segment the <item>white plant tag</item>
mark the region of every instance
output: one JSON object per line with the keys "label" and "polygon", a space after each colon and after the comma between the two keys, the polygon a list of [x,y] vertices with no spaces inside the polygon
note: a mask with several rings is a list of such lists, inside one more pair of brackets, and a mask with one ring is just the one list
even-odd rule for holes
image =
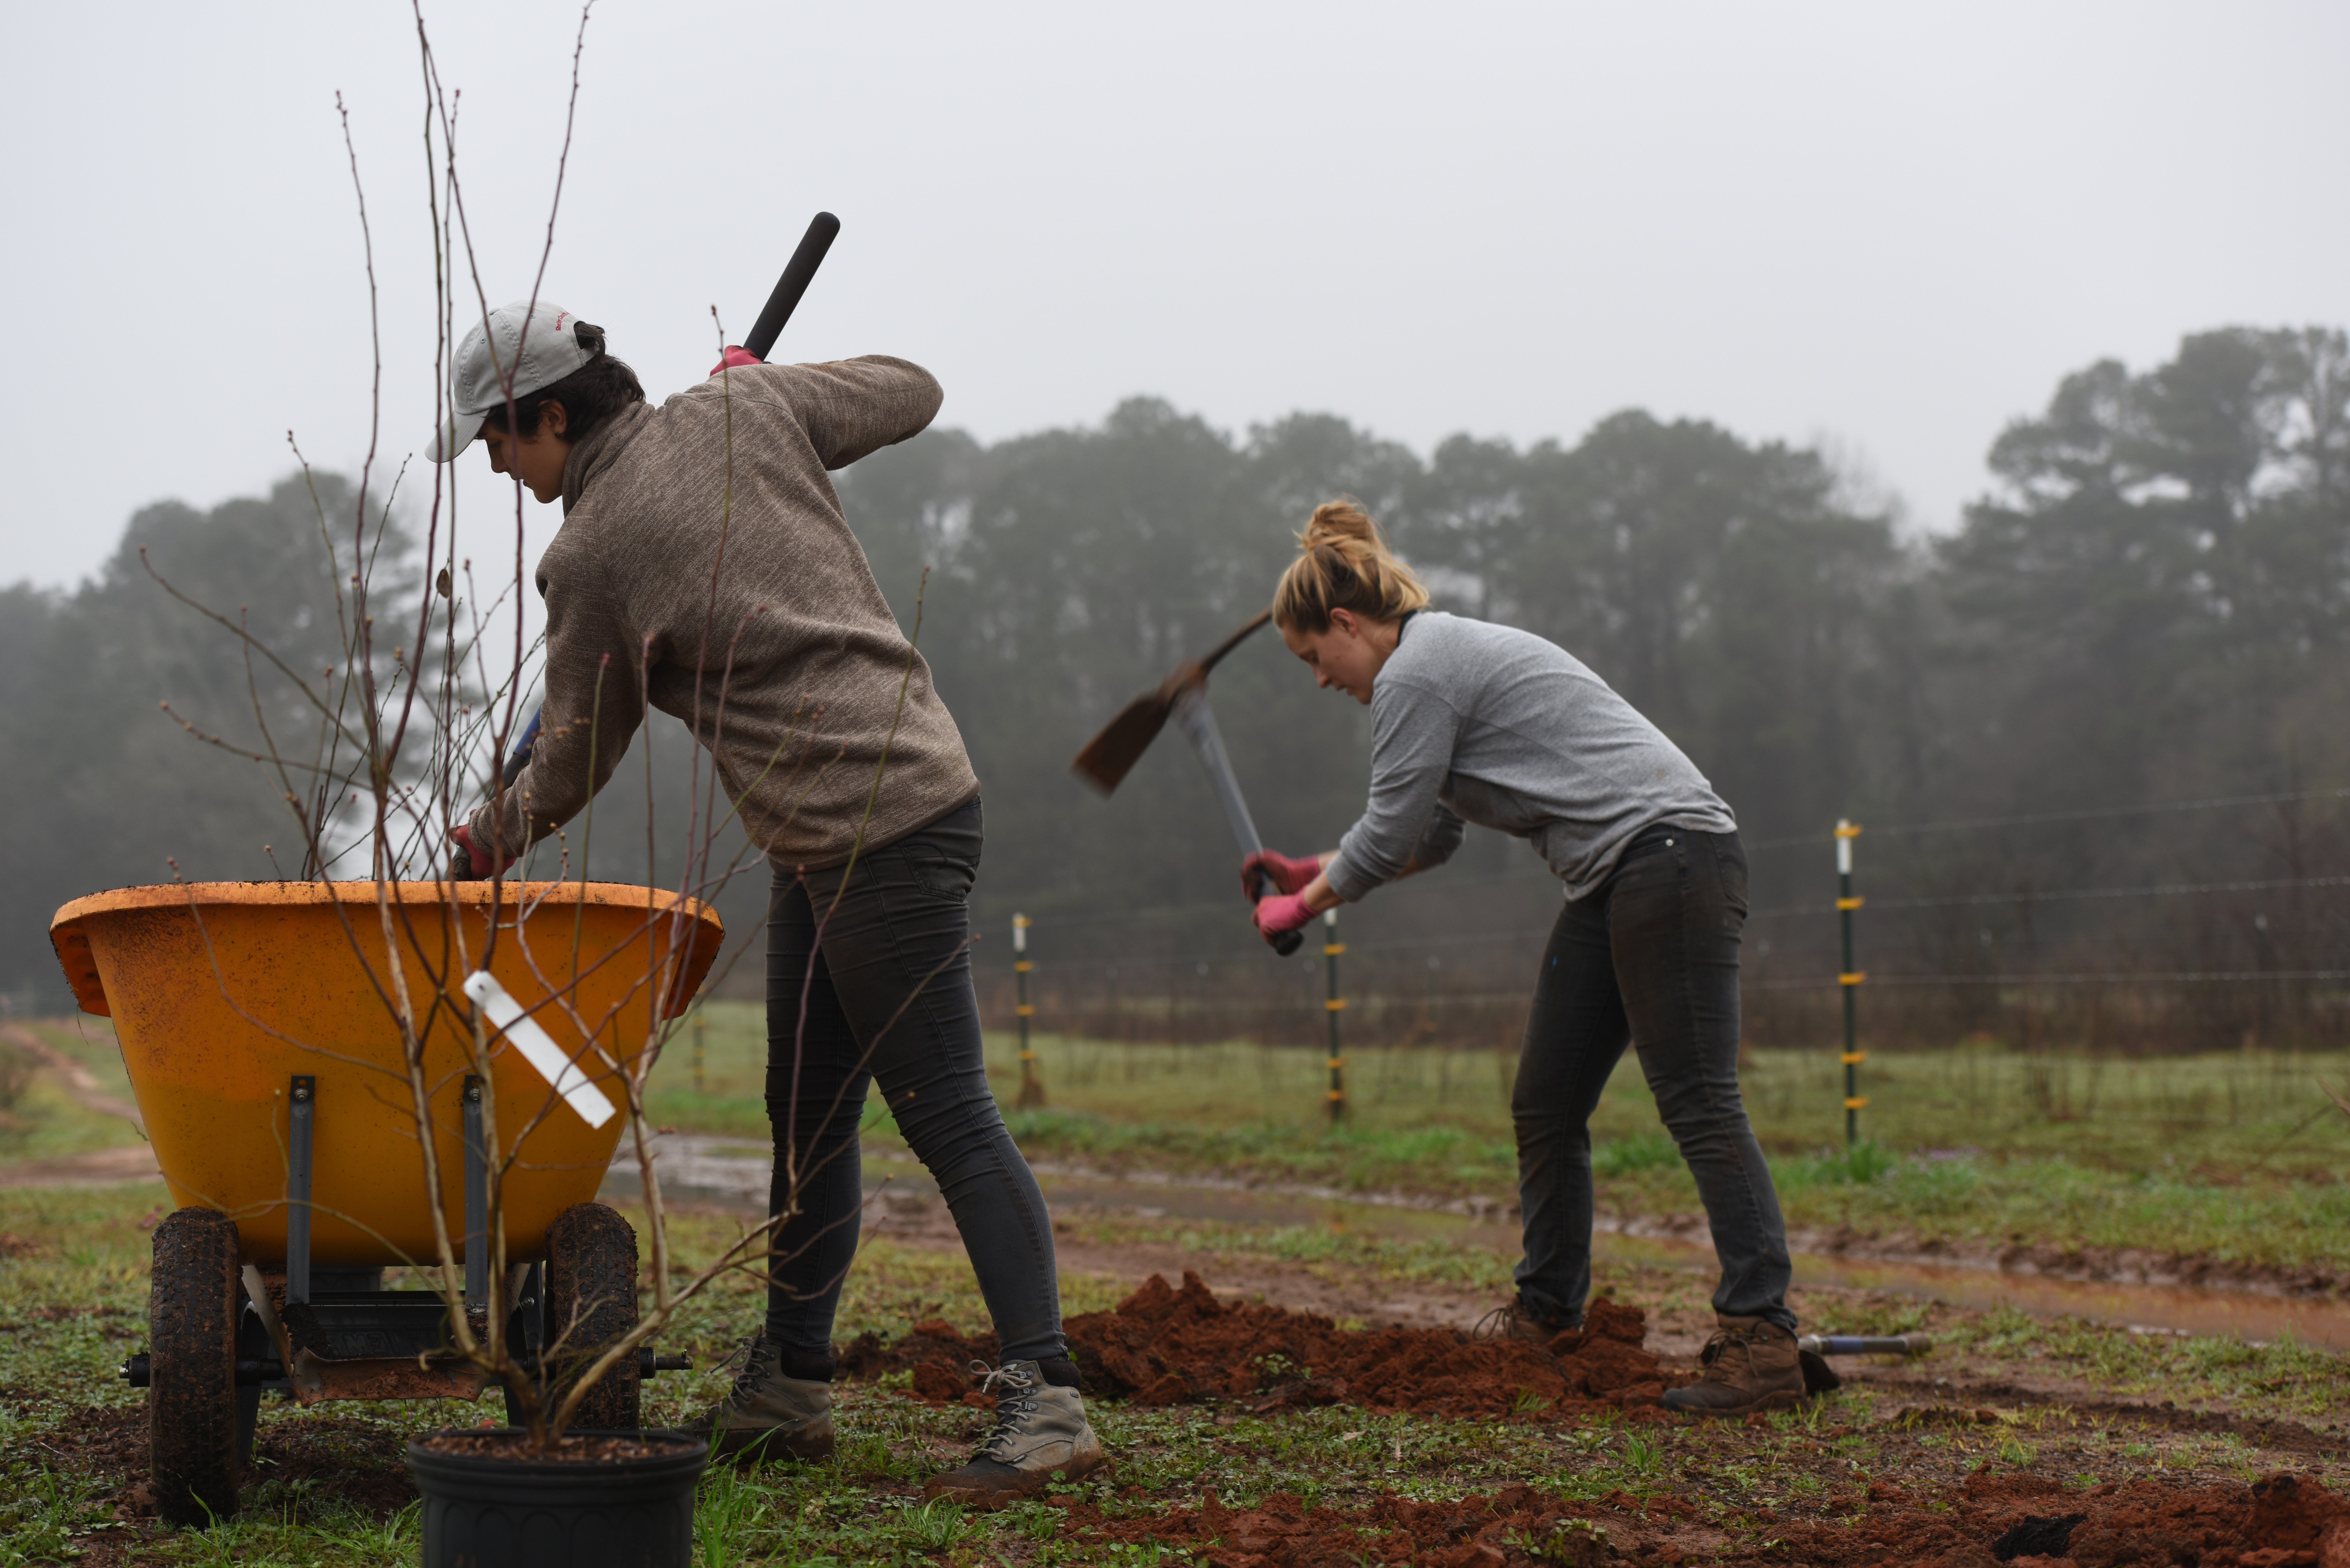
{"label": "white plant tag", "polygon": [[478,971],[467,976],[462,989],[491,1023],[556,1090],[591,1128],[599,1127],[617,1113],[610,1101],[535,1021],[488,971]]}

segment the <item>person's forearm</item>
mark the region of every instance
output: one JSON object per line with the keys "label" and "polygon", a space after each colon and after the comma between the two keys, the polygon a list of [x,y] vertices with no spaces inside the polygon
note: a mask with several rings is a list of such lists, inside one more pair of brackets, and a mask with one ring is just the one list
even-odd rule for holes
{"label": "person's forearm", "polygon": [[[1332,888],[1326,872],[1317,875],[1298,895],[1308,908],[1319,915],[1346,902]],[[1408,862],[1397,875],[1397,881],[1415,874],[1421,869],[1414,859]],[[1334,849],[1318,857],[1321,864],[1326,867],[1336,853]]]}
{"label": "person's forearm", "polygon": [[[1339,855],[1336,848],[1317,854],[1316,862],[1326,869],[1325,874],[1317,876],[1300,894],[1317,914],[1347,901],[1337,896],[1331,888],[1326,876],[1326,867]],[[1408,859],[1394,879],[1398,881],[1419,873],[1423,869],[1415,858]]]}
{"label": "person's forearm", "polygon": [[1307,909],[1318,914],[1335,908],[1344,901],[1333,891],[1326,873],[1315,877],[1298,895]]}

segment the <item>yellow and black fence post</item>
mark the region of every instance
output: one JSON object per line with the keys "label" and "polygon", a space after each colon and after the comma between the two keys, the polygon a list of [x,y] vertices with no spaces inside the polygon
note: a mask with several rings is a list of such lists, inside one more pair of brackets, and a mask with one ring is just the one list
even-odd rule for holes
{"label": "yellow and black fence post", "polygon": [[1857,1114],[1868,1102],[1857,1093],[1857,1065],[1866,1059],[1866,1053],[1858,1048],[1856,1032],[1856,990],[1866,981],[1866,974],[1856,967],[1854,946],[1854,914],[1865,900],[1853,893],[1853,841],[1863,830],[1847,820],[1840,819],[1835,828],[1839,892],[1836,903],[1841,923],[1842,965],[1838,979],[1843,993],[1844,1048],[1841,1057],[1844,1073],[1846,1143],[1849,1148],[1857,1142]]}
{"label": "yellow and black fence post", "polygon": [[1031,1044],[1031,1021],[1035,1009],[1029,999],[1028,977],[1034,966],[1026,956],[1026,940],[1030,920],[1024,913],[1014,915],[1014,944],[1021,1082],[1016,1106],[1024,1108],[1042,1106],[1045,1104],[1045,1089],[1035,1067],[1036,1054]]}
{"label": "yellow and black fence post", "polygon": [[1328,1071],[1327,1106],[1329,1119],[1334,1123],[1343,1120],[1347,1110],[1343,1075],[1344,1061],[1340,1047],[1340,1014],[1346,1003],[1339,994],[1338,958],[1346,949],[1336,938],[1337,912],[1335,907],[1324,914],[1326,936],[1324,949],[1327,975],[1327,993],[1326,1003],[1328,1031],[1326,1066]]}
{"label": "yellow and black fence post", "polygon": [[692,1032],[691,1065],[694,1095],[698,1097],[706,1095],[706,1016],[701,1010],[697,1009],[693,1016]]}

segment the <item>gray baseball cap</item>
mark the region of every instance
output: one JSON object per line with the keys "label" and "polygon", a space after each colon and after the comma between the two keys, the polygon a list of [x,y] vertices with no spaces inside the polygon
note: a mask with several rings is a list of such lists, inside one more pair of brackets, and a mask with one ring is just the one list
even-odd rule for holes
{"label": "gray baseball cap", "polygon": [[492,311],[484,322],[471,328],[458,346],[452,371],[452,410],[425,448],[430,462],[451,462],[475,441],[487,413],[504,403],[508,393],[503,378],[511,369],[513,396],[519,398],[552,386],[589,362],[600,348],[600,333],[594,336],[599,348],[590,348],[581,342],[577,315],[546,299],[515,301]]}

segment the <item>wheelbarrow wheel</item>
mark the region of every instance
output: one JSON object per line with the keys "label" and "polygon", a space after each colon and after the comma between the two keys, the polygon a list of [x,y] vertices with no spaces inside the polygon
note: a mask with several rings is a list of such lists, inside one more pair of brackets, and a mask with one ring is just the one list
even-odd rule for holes
{"label": "wheelbarrow wheel", "polygon": [[[551,1397],[559,1401],[573,1380],[607,1347],[637,1326],[638,1241],[630,1225],[612,1208],[593,1202],[572,1206],[561,1212],[548,1228],[545,1330],[556,1378]],[[573,1429],[634,1430],[640,1427],[640,1375],[637,1357],[622,1357],[584,1397],[568,1426]]]}
{"label": "wheelbarrow wheel", "polygon": [[151,1476],[161,1515],[176,1525],[201,1525],[235,1513],[242,1444],[235,1362],[240,1314],[239,1236],[234,1222],[213,1210],[186,1207],[163,1219],[152,1234],[149,1405]]}

